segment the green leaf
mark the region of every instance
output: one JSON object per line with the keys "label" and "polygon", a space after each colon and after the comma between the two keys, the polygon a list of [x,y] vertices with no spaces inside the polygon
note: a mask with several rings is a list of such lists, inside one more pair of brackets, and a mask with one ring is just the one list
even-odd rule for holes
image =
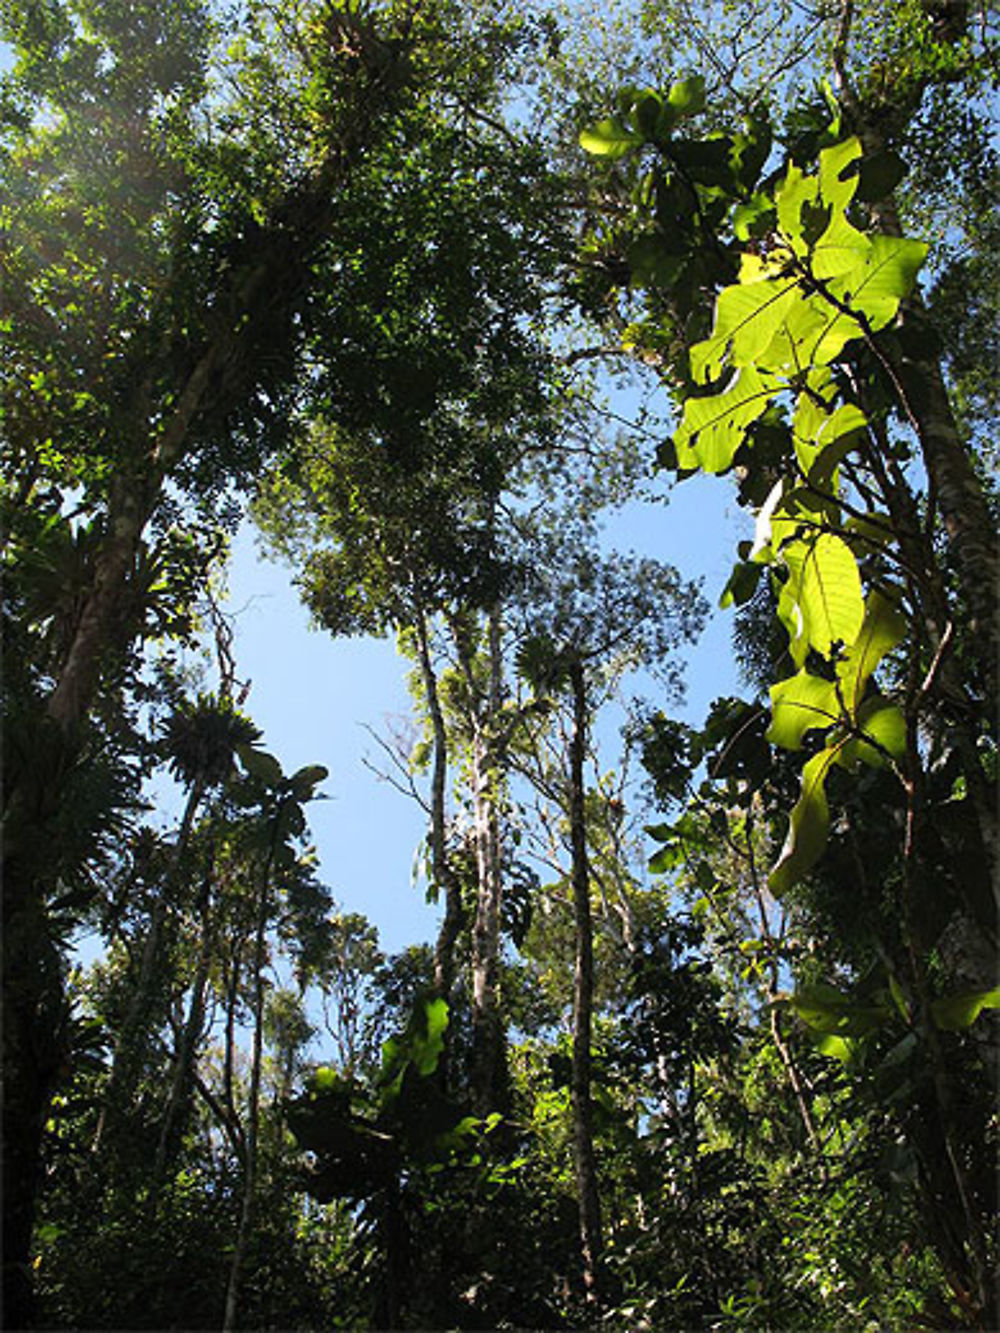
{"label": "green leaf", "polygon": [[861,629],[842,661],[837,664],[836,672],[840,682],[841,696],[852,720],[857,720],[866,685],[880,662],[889,651],[902,641],[906,631],[906,621],[896,605],[878,590],[873,590],[867,599]]}
{"label": "green leaf", "polygon": [[804,621],[789,580],[780,585],[776,612],[779,620],[789,635],[789,653],[795,665],[801,669],[809,653],[809,644],[804,632]]}
{"label": "green leaf", "polygon": [[858,1049],[858,1041],[828,1033],[812,1032],[811,1036],[814,1046],[824,1056],[835,1059],[842,1063],[848,1063],[855,1055]]}
{"label": "green leaf", "polygon": [[278,760],[268,752],[258,750],[247,744],[241,744],[236,747],[236,752],[247,774],[269,788],[276,788],[282,783],[284,775]]}
{"label": "green leaf", "polygon": [[734,568],[720,598],[719,607],[724,609],[731,605],[743,606],[755,593],[764,565],[753,561],[741,561]]}
{"label": "green leaf", "polygon": [[826,531],[815,536],[798,538],[783,547],[781,553],[790,575],[786,588],[790,599],[801,617],[803,638],[822,655],[829,657],[835,643],[852,644],[860,632],[864,616],[864,603],[858,567],[852,552],[843,540]]}
{"label": "green leaf", "polygon": [[775,208],[773,200],[764,192],[757,192],[747,201],[739,203],[733,213],[733,231],[738,240],[745,242],[771,228],[775,219]]}
{"label": "green leaf", "polygon": [[[791,305],[801,300],[796,279],[787,277],[761,277],[760,264],[744,262],[740,283],[726,287],[718,297],[712,334],[709,338],[693,345],[690,350],[691,372],[696,383],[707,383],[720,377],[726,357],[733,366],[745,366],[758,363],[783,323]],[[756,260],[756,256],[746,256],[750,260]]]}
{"label": "green leaf", "polygon": [[[775,370],[783,370],[786,375],[797,375],[815,362],[815,346],[833,321],[829,304],[817,295],[804,296],[787,307],[783,320],[764,356],[765,367]],[[859,333],[855,324],[845,328],[841,346]]]}
{"label": "green leaf", "polygon": [[644,833],[651,838],[660,842],[664,842],[674,837],[674,829],[673,825],[662,822],[657,824],[644,826]]}
{"label": "green leaf", "polygon": [[858,184],[857,169],[849,170],[862,154],[861,142],[855,135],[823,150],[819,156],[819,193],[823,201],[842,214],[855,194]]}
{"label": "green leaf", "polygon": [[307,765],[296,771],[289,780],[292,790],[299,799],[308,799],[312,796],[315,786],[329,776],[329,770],[321,765]]}
{"label": "green leaf", "polygon": [[890,996],[900,1016],[905,1023],[910,1024],[910,1014],[909,1005],[905,994],[895,974],[890,971],[888,977],[888,987]]}
{"label": "green leaf", "polygon": [[750,365],[739,369],[727,388],[716,395],[686,399],[681,424],[673,439],[680,468],[700,467],[710,473],[722,472],[731,465],[733,457],[745,437],[747,427],[762,415],[779,387],[771,376],[763,375]]}
{"label": "green leaf", "polygon": [[931,1003],[931,1014],[937,1026],[942,1029],[952,1031],[962,1030],[972,1025],[984,1009],[1000,1009],[1000,989],[994,988],[987,990],[969,991],[937,999]]}
{"label": "green leaf", "polygon": [[825,983],[800,986],[789,1000],[790,1008],[815,1032],[845,1036],[862,1036],[882,1026],[891,1015],[886,1004],[860,1001]]}
{"label": "green leaf", "polygon": [[807,177],[797,166],[791,165],[776,190],[776,199],[779,227],[790,247],[799,258],[805,258],[808,247],[803,235],[802,215],[804,207],[816,204],[819,196],[819,184],[816,178]]}
{"label": "green leaf", "polygon": [[444,1047],[444,1035],[448,1025],[449,1016],[447,1002],[439,997],[425,1002],[424,1010],[426,1029],[424,1033],[415,1034],[412,1040],[411,1057],[414,1066],[421,1075],[426,1076],[434,1072]]}
{"label": "green leaf", "polygon": [[634,104],[631,118],[634,120],[646,141],[654,141],[660,132],[661,128],[668,129],[674,118],[671,114],[664,118],[664,105],[659,95],[651,90],[646,90],[638,96]]}
{"label": "green leaf", "polygon": [[888,197],[900,182],[906,173],[906,166],[902,159],[890,150],[882,150],[862,159],[859,164],[859,181],[855,197],[859,201],[866,203],[877,202]]}
{"label": "green leaf", "polygon": [[915,285],[917,275],[925,260],[929,249],[927,243],[908,238],[898,238],[878,233],[871,238],[871,250],[865,262],[860,284],[849,285],[852,274],[839,281],[843,288],[843,299],[848,300],[866,315],[873,328],[883,327],[896,315],[900,301],[911,293]]}
{"label": "green leaf", "polygon": [[675,82],[669,90],[667,101],[677,114],[678,118],[696,114],[704,109],[706,101],[704,76],[696,75],[687,79]]}
{"label": "green leaf", "polygon": [[857,726],[863,735],[852,738],[844,747],[842,759],[845,766],[852,766],[859,760],[873,767],[883,767],[887,756],[898,759],[904,753],[906,745],[906,721],[897,705],[885,702],[881,697],[873,697],[865,702],[858,715]]}
{"label": "green leaf", "polygon": [[872,242],[866,236],[851,225],[841,213],[834,213],[827,228],[816,242],[812,250],[810,266],[814,276],[822,280],[850,272],[865,264],[871,252]]}
{"label": "green leaf", "polygon": [[824,403],[824,394],[813,392],[799,394],[793,421],[793,438],[797,462],[802,473],[812,485],[824,487],[832,481],[837,467],[867,427],[867,421],[862,411],[855,404],[842,404],[832,411]]}
{"label": "green leaf", "polygon": [[642,134],[635,130],[628,129],[616,118],[607,118],[593,126],[580,132],[579,141],[582,148],[590,154],[616,160],[643,143]]}
{"label": "green leaf", "polygon": [[649,871],[654,874],[665,874],[681,865],[685,859],[683,845],[678,841],[672,844],[662,847],[649,859],[648,866]]}
{"label": "green leaf", "polygon": [[828,728],[840,720],[841,711],[834,683],[801,670],[798,674],[771,687],[772,721],[767,733],[767,740],[788,749],[800,749],[805,732],[818,728]]}
{"label": "green leaf", "polygon": [[825,792],[825,781],[830,769],[839,759],[839,747],[830,747],[812,757],[803,768],[801,794],[791,813],[788,834],[778,861],[771,870],[768,882],[775,895],[779,896],[804,877],[820,857],[825,846],[829,824],[829,808]]}

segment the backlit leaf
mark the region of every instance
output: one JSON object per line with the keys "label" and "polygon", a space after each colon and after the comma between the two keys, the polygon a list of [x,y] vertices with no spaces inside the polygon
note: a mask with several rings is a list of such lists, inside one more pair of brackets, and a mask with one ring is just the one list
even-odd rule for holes
{"label": "backlit leaf", "polygon": [[801,670],[798,674],[771,687],[772,721],[767,733],[767,740],[789,749],[799,749],[806,731],[818,728],[828,728],[839,720],[841,711],[834,683]]}
{"label": "backlit leaf", "polygon": [[749,365],[738,371],[728,387],[719,394],[686,400],[681,425],[673,438],[678,460],[682,468],[700,467],[710,473],[722,472],[731,465],[734,456],[746,434],[746,428],[763,414],[778,387],[771,376],[765,376]]}
{"label": "backlit leaf", "polygon": [[819,191],[821,199],[842,214],[857,191],[858,179],[856,170],[849,170],[854,162],[861,158],[862,150],[860,141],[855,135],[823,150],[819,156]]}
{"label": "backlit leaf", "polygon": [[932,1016],[938,1027],[947,1030],[962,1030],[972,1025],[984,1009],[1000,1009],[1000,989],[995,989],[971,991],[940,998],[932,1002],[931,1007]]}
{"label": "backlit leaf", "polygon": [[705,108],[705,81],[703,76],[697,75],[676,82],[670,87],[667,101],[679,116],[694,115]]}
{"label": "backlit leaf", "polygon": [[845,766],[852,767],[858,760],[874,767],[882,767],[888,758],[899,758],[904,753],[906,745],[906,725],[904,716],[898,706],[879,697],[872,697],[859,711],[857,726],[862,734],[853,738],[843,747],[842,760]]}
{"label": "backlit leaf", "polygon": [[712,335],[707,339],[693,345],[690,351],[690,362],[693,377],[697,383],[707,383],[719,377],[726,361],[740,367],[758,361],[772,342],[791,305],[801,299],[795,279],[784,277],[739,282],[724,289],[718,298]]}
{"label": "backlit leaf", "polygon": [[812,757],[803,768],[801,794],[791,813],[787,837],[778,861],[771,870],[768,881],[771,889],[778,897],[804,877],[820,857],[825,846],[829,827],[829,808],[825,791],[825,780],[832,766],[839,760],[839,749],[831,746]]}
{"label": "backlit leaf", "polygon": [[628,129],[617,118],[607,118],[580,132],[579,139],[581,147],[590,154],[615,160],[623,156],[632,149],[641,145],[643,141],[642,135],[637,131]]}
{"label": "backlit leaf", "polygon": [[878,590],[873,590],[867,599],[861,629],[846,655],[837,666],[843,700],[852,718],[857,717],[867,683],[882,658],[903,639],[906,631],[906,621],[896,605]]}
{"label": "backlit leaf", "polygon": [[810,645],[825,656],[830,656],[834,643],[852,644],[860,631],[864,616],[864,604],[858,567],[852,552],[843,540],[826,531],[815,536],[799,538],[783,547],[782,554],[790,574],[788,585],[789,596],[799,610],[802,621],[802,633]]}

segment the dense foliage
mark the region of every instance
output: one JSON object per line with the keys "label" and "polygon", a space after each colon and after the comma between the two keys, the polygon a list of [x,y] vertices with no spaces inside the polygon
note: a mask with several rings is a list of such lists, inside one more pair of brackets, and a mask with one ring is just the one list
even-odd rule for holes
{"label": "dense foliage", "polygon": [[[5,1328],[996,1328],[998,1073],[996,363],[997,12],[987,0],[846,0],[814,10],[788,0],[691,9],[679,0],[579,11],[446,0],[241,0],[4,0],[0,153],[3,175],[3,1094],[4,1318]],[[422,875],[439,919],[437,940],[387,957],[368,918],[337,908],[308,837],[307,812],[338,756],[287,773],[255,726],[220,588],[231,537],[245,518],[279,559],[328,639],[392,634],[411,669],[412,745],[384,744],[385,775],[426,814]],[[738,549],[723,597],[747,697],[718,698],[700,727],[677,720],[685,653],[707,616],[695,570],[608,548],[600,520],[701,473],[731,479],[756,533]],[[653,404],[630,426],[624,365]]]}

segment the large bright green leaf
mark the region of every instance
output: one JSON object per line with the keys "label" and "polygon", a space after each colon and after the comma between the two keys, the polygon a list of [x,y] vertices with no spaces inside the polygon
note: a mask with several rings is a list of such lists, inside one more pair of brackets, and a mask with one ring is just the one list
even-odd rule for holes
{"label": "large bright green leaf", "polygon": [[837,675],[840,681],[841,696],[851,718],[857,718],[867,683],[883,657],[903,639],[906,631],[906,621],[899,609],[891,600],[878,590],[872,590],[865,605],[864,618],[860,631],[844,657],[837,665]]}
{"label": "large bright green leaf", "polygon": [[801,616],[803,636],[812,647],[825,656],[830,656],[834,643],[852,644],[861,630],[864,616],[864,604],[858,567],[851,550],[843,540],[826,531],[817,535],[801,537],[784,546],[781,553],[789,570],[788,595]]}
{"label": "large bright green leaf", "polygon": [[813,302],[825,301],[829,313],[825,329],[811,349],[811,359],[819,363],[829,363],[839,355],[846,343],[863,334],[863,321],[873,332],[883,328],[895,317],[901,300],[912,290],[919,269],[927,253],[927,246],[922,242],[879,235],[870,238],[870,249],[865,259],[855,267],[828,280],[826,286],[833,300],[828,300],[820,294],[810,298]]}
{"label": "large bright green leaf", "polygon": [[801,669],[808,655],[809,643],[805,633],[805,626],[801,611],[790,581],[786,581],[781,586],[778,598],[777,615],[789,636],[789,653],[795,665]]}
{"label": "large bright green leaf", "polygon": [[830,289],[833,294],[864,315],[873,329],[881,328],[895,317],[899,304],[913,289],[917,274],[928,252],[927,244],[913,239],[892,237],[879,233],[870,238],[870,250],[863,263],[853,270],[830,281]]}
{"label": "large bright green leaf", "polygon": [[[817,294],[806,295],[802,293],[799,300],[787,307],[781,324],[763,358],[765,365],[772,369],[783,369],[786,374],[798,376],[810,366],[828,363],[837,353],[832,354],[822,362],[817,362],[815,350],[829,329],[835,317],[828,302]],[[860,336],[854,320],[845,324],[840,349],[853,337]]]}
{"label": "large bright green leaf", "polygon": [[816,242],[811,255],[810,268],[814,276],[821,279],[831,278],[853,271],[866,263],[871,252],[872,244],[871,240],[851,225],[841,213],[834,213],[827,228]]}
{"label": "large bright green leaf", "polygon": [[819,191],[821,199],[842,214],[852,199],[858,187],[857,169],[849,170],[862,154],[862,146],[856,135],[823,149],[819,156]]}
{"label": "large bright green leaf", "polygon": [[803,476],[816,486],[835,485],[836,469],[867,427],[867,421],[862,411],[854,404],[841,404],[832,411],[827,410],[817,395],[809,393],[800,393],[793,421],[793,438],[797,461]]}
{"label": "large bright green leaf", "polygon": [[938,1027],[947,1030],[962,1030],[972,1025],[984,1009],[1000,1009],[1000,989],[995,989],[971,991],[940,998],[932,1002],[931,1009],[932,1016]]}
{"label": "large bright green leaf", "polygon": [[796,280],[788,277],[756,277],[725,288],[717,300],[713,331],[709,338],[693,345],[690,351],[690,362],[693,377],[697,383],[708,383],[721,375],[725,361],[737,366],[758,364],[781,326],[791,306],[801,299]]}
{"label": "large bright green leaf", "polygon": [[797,166],[791,165],[776,190],[776,199],[779,228],[795,254],[801,258],[806,255],[808,247],[803,235],[802,214],[804,206],[816,206],[819,198],[819,183],[816,178],[806,176]]}
{"label": "large bright green leaf", "polygon": [[679,466],[688,469],[700,467],[711,473],[722,472],[731,465],[733,457],[745,437],[747,427],[762,415],[779,387],[772,376],[764,376],[752,366],[740,368],[727,388],[716,395],[686,399],[682,421],[673,439]]}
{"label": "large bright green leaf", "polygon": [[840,719],[841,711],[834,683],[801,670],[798,674],[771,687],[772,720],[766,736],[769,741],[789,749],[800,749],[805,732],[812,729],[829,728]]}
{"label": "large bright green leaf", "polygon": [[857,726],[861,735],[851,740],[844,748],[842,760],[848,766],[859,760],[873,767],[884,766],[887,757],[898,758],[904,753],[906,745],[906,724],[904,716],[898,706],[879,697],[874,697],[866,701],[859,711]]}
{"label": "large bright green leaf", "polygon": [[582,148],[590,154],[616,160],[643,143],[643,137],[639,131],[626,128],[617,118],[607,118],[580,132],[579,139]]}
{"label": "large bright green leaf", "polygon": [[674,83],[669,90],[667,101],[679,116],[694,115],[705,108],[705,81],[703,76],[697,75]]}
{"label": "large bright green leaf", "polygon": [[788,834],[778,861],[772,869],[768,880],[771,890],[779,896],[804,877],[820,857],[825,846],[829,827],[829,808],[825,792],[825,780],[831,768],[839,760],[839,748],[830,747],[813,756],[803,767],[801,794],[791,813]]}

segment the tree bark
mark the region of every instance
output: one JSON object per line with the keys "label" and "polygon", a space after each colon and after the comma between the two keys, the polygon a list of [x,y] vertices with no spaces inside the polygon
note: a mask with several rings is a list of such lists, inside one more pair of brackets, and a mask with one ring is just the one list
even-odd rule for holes
{"label": "tree bark", "polygon": [[575,928],[575,958],[571,1092],[577,1189],[584,1286],[591,1300],[599,1296],[602,1247],[601,1209],[593,1134],[591,1088],[591,1057],[593,1014],[593,939],[590,894],[590,873],[586,831],[584,767],[586,753],[588,712],[584,665],[577,659],[570,668],[574,723],[570,746],[569,808],[572,855],[572,882]]}
{"label": "tree bark", "polygon": [[277,819],[276,813],[274,838],[264,869],[259,899],[254,952],[254,1023],[246,1132],[243,1138],[244,1181],[239,1223],[227,1287],[222,1333],[232,1333],[236,1329],[241,1273],[252,1227],[257,1184],[258,1152],[263,1031],[264,989],[264,969],[266,961],[266,934],[269,909],[271,871],[277,837]]}
{"label": "tree bark", "polygon": [[153,1172],[153,1190],[157,1189],[161,1182],[170,1152],[172,1134],[190,1090],[198,1040],[202,1029],[205,1011],[205,997],[212,957],[210,924],[208,911],[210,888],[210,870],[205,880],[200,913],[202,934],[197,966],[190,997],[188,1011],[173,1064],[170,1087],[161,1125]]}
{"label": "tree bark", "polygon": [[99,1117],[91,1152],[96,1155],[101,1147],[109,1118],[115,1115],[118,1100],[128,1089],[136,1063],[134,1047],[149,1009],[153,984],[169,902],[176,884],[182,859],[187,848],[197,811],[204,793],[204,782],[196,781],[189,792],[169,866],[152,911],[149,928],[144,944],[139,976],[114,1049],[111,1072],[103,1106]]}
{"label": "tree bark", "polygon": [[488,617],[489,682],[486,700],[473,721],[472,773],[477,880],[477,901],[472,936],[473,1082],[473,1100],[478,1115],[504,1109],[507,1091],[503,1027],[499,1002],[499,969],[503,876],[499,810],[501,757],[497,752],[498,723],[503,694],[500,608],[493,608]]}
{"label": "tree bark", "polygon": [[[49,936],[43,910],[40,905],[36,914],[21,911],[14,917],[5,913],[3,937],[4,1002],[2,1031],[3,1049],[3,1327],[11,1330],[33,1328],[36,1312],[30,1258],[37,1195],[41,1171],[41,1149],[47,1109],[65,1061],[66,1008],[59,952]],[[12,886],[5,880],[5,895]]]}
{"label": "tree bark", "polygon": [[447,846],[446,811],[446,795],[448,760],[448,738],[438,690],[438,682],[431,658],[426,619],[422,611],[417,611],[415,622],[421,672],[433,733],[433,758],[431,796],[431,872],[436,891],[444,893],[445,911],[436,942],[434,965],[434,984],[437,995],[448,1000],[454,980],[454,951],[463,920],[460,886],[450,864]]}

